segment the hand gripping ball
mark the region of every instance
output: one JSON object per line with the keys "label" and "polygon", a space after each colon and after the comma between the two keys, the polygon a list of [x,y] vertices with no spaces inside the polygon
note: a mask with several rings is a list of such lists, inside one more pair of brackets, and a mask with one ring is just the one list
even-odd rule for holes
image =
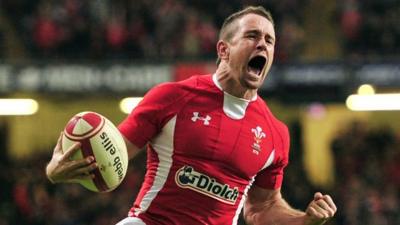
{"label": "hand gripping ball", "polygon": [[98,166],[92,173],[96,176],[92,179],[85,179],[79,180],[79,183],[89,190],[96,192],[108,192],[114,190],[123,180],[126,174],[128,165],[128,156],[126,146],[123,137],[113,123],[103,116],[94,112],[82,112],[73,116],[69,121],[65,127],[62,142],[62,149],[65,151],[71,146],[77,142],[81,142],[81,150],[76,152],[71,158],[73,160],[85,158],[91,155],[93,155]]}

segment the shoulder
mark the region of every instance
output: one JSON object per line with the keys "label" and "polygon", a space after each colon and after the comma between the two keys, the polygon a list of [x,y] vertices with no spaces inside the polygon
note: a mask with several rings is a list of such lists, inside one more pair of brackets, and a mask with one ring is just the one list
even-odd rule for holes
{"label": "shoulder", "polygon": [[197,91],[203,89],[207,89],[208,86],[210,86],[211,76],[209,75],[203,75],[199,76],[193,76],[185,80],[174,82],[168,82],[159,84],[155,86],[146,93],[142,102],[145,103],[149,103],[157,105],[164,107],[172,103],[175,103],[194,95],[196,95]]}
{"label": "shoulder", "polygon": [[263,112],[273,127],[281,134],[285,136],[288,136],[289,134],[287,125],[276,117],[272,112],[265,101],[260,97],[258,95],[258,99],[257,100],[258,104],[262,105]]}
{"label": "shoulder", "polygon": [[189,91],[194,89],[205,88],[211,84],[211,75],[195,75],[187,79],[180,81],[162,83],[150,89],[149,93],[154,93],[171,94],[175,93],[176,94],[181,94],[182,92]]}
{"label": "shoulder", "polygon": [[175,85],[180,88],[180,89],[185,91],[189,90],[193,91],[194,90],[203,89],[207,89],[214,86],[212,79],[212,76],[209,74],[205,75],[195,75],[187,79],[181,81],[175,82]]}

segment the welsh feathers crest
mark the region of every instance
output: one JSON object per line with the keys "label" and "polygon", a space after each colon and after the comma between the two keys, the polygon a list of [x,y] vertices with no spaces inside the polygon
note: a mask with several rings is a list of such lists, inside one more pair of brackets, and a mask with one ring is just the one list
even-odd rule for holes
{"label": "welsh feathers crest", "polygon": [[253,152],[254,153],[258,155],[261,150],[261,146],[262,138],[265,138],[266,136],[267,135],[263,132],[261,127],[259,126],[255,127],[257,128],[253,128],[252,127],[251,132],[254,133],[254,141],[255,141],[252,146]]}

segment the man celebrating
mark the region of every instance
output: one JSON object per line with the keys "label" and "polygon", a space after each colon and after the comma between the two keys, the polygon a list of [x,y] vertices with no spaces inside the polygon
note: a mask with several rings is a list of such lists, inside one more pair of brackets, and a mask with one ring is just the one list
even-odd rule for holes
{"label": "man celebrating", "polygon": [[[159,85],[148,92],[142,101],[118,127],[125,138],[130,157],[135,156],[143,147],[147,145],[147,172],[140,192],[127,217],[117,225],[125,225],[179,224],[185,225],[206,224],[210,225],[235,224],[243,207],[247,224],[313,225],[322,224],[336,214],[336,207],[330,196],[316,193],[304,212],[292,209],[283,198],[280,191],[283,178],[283,170],[288,163],[289,143],[289,135],[287,127],[273,116],[266,104],[257,94],[269,71],[273,62],[275,39],[274,25],[270,13],[261,7],[248,7],[233,14],[226,19],[222,27],[217,45],[218,67],[214,75],[195,76],[184,81]],[[89,173],[97,167],[92,157],[76,161],[70,161],[68,156],[79,149],[79,144],[66,150],[64,156],[58,151],[54,151],[52,159],[46,169],[47,175],[52,182],[63,182],[85,178],[90,179],[93,175]],[[55,149],[60,149],[62,145],[58,144]]]}

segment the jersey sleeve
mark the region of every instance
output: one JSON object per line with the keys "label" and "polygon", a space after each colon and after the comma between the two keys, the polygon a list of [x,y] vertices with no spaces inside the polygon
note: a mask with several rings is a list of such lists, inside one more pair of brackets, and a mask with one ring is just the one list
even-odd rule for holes
{"label": "jersey sleeve", "polygon": [[287,127],[283,123],[279,122],[277,126],[277,131],[278,129],[280,135],[278,135],[279,139],[276,143],[275,159],[271,165],[258,173],[255,179],[255,184],[260,187],[268,189],[277,189],[281,187],[283,181],[284,169],[287,165],[289,160],[289,150],[290,142],[289,133]]}
{"label": "jersey sleeve", "polygon": [[132,143],[141,148],[157,134],[158,134],[170,115],[173,114],[171,107],[181,95],[179,88],[175,87],[176,85],[172,83],[167,83],[155,87],[148,92],[141,101],[126,118],[126,119],[119,124],[118,128],[124,137],[128,139]]}

